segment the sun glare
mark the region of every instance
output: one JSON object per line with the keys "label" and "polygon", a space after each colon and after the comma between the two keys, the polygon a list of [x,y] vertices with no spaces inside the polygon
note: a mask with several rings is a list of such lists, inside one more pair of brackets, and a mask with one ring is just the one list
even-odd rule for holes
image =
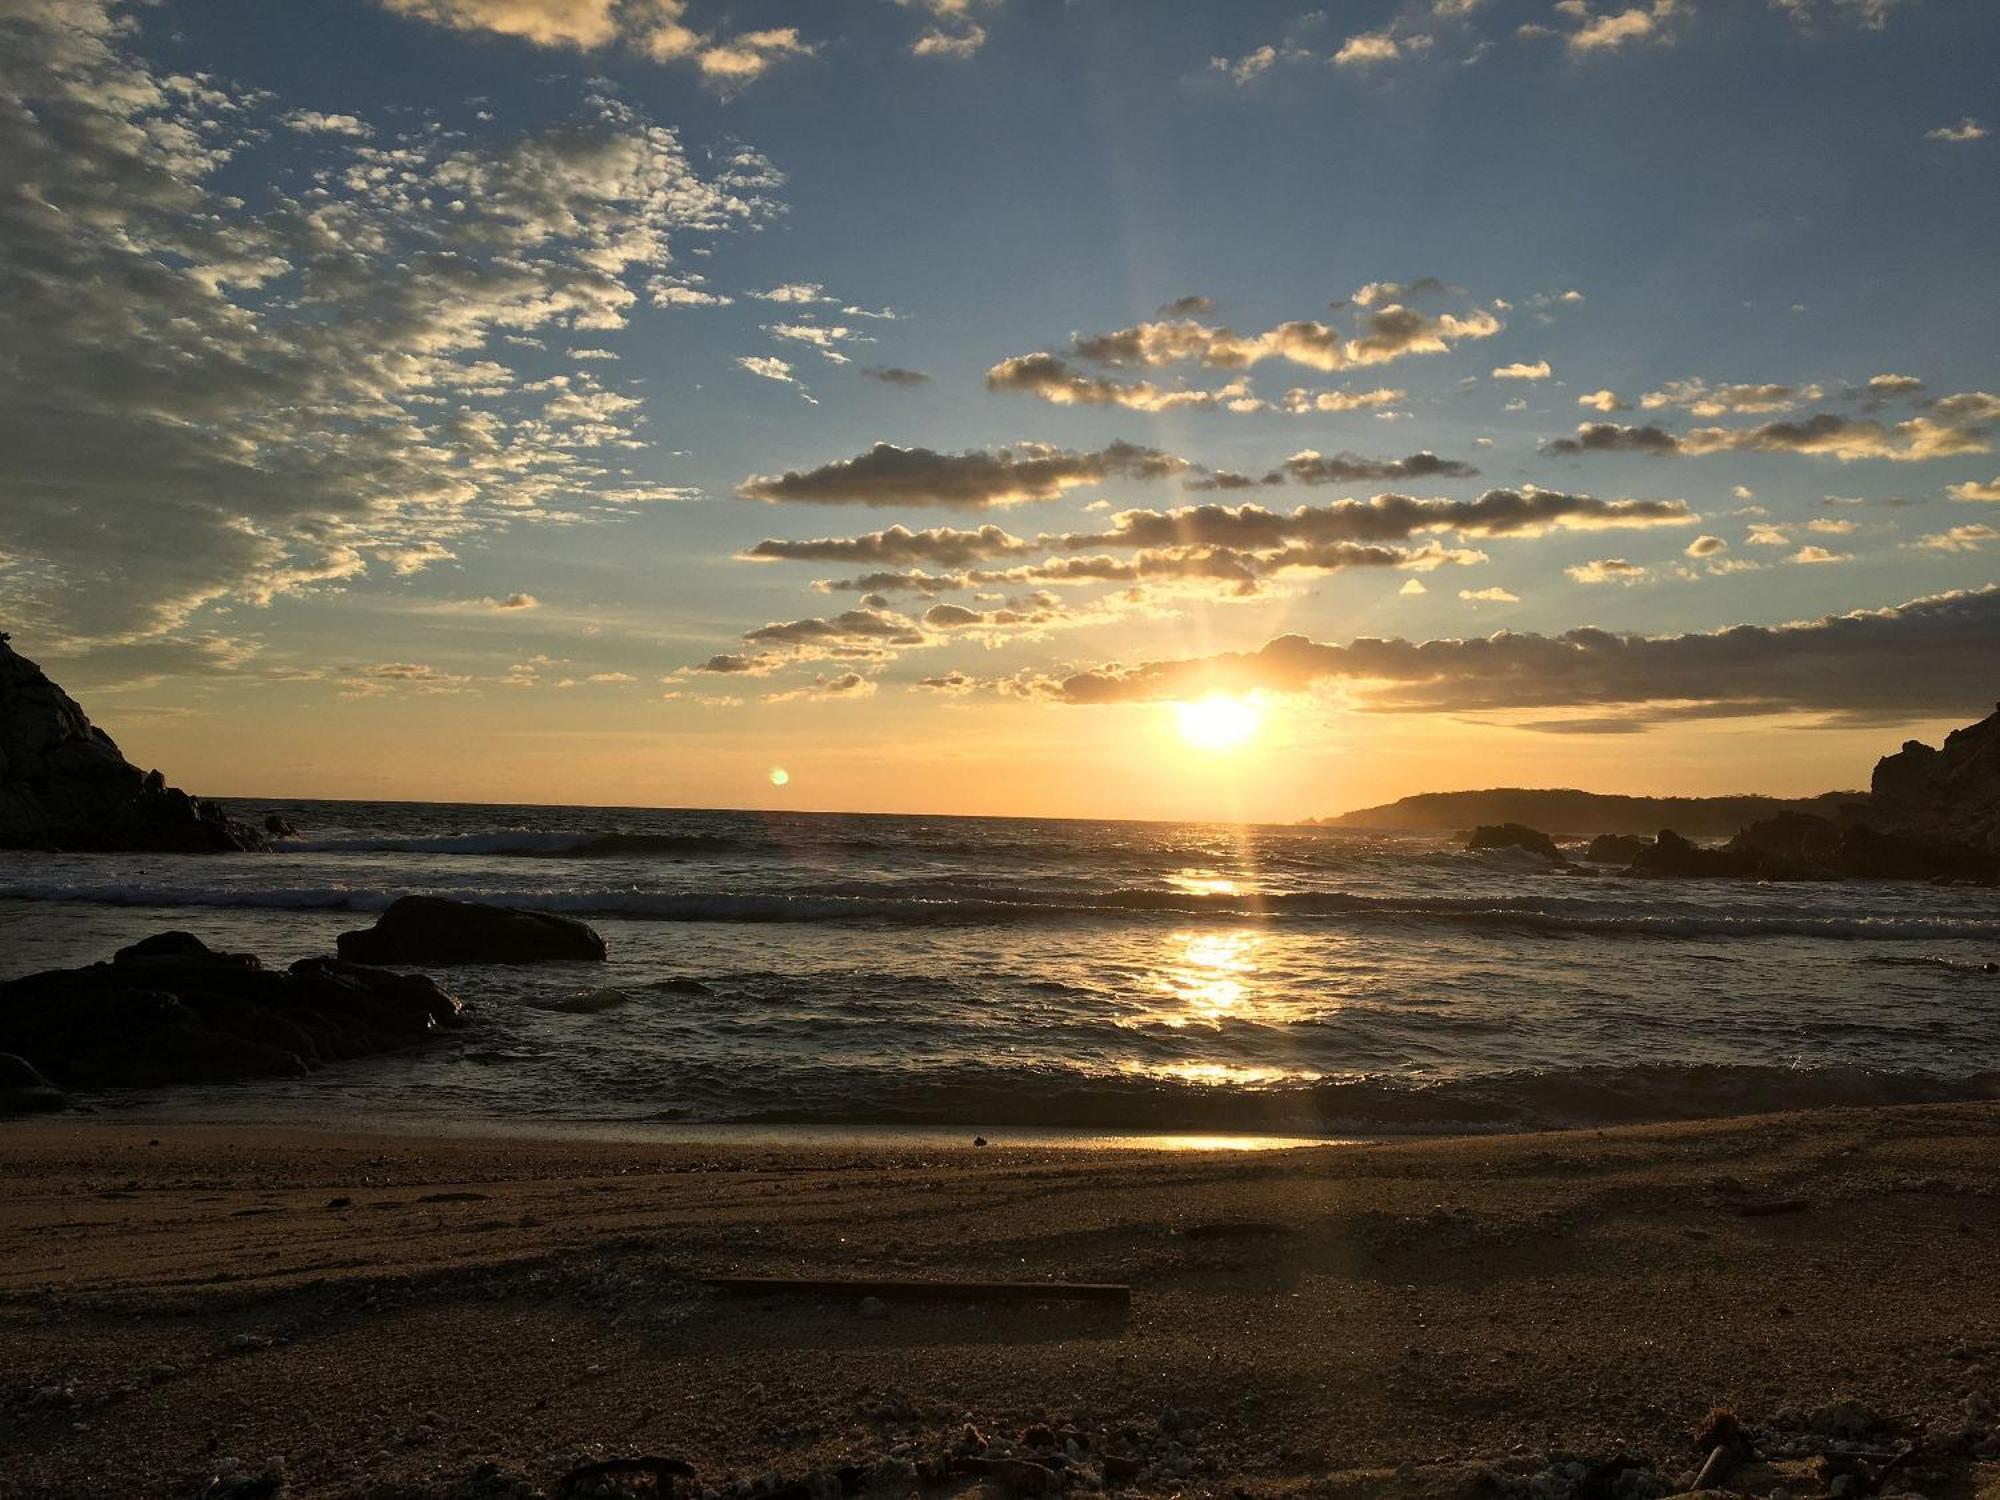
{"label": "sun glare", "polygon": [[1173,704],[1176,725],[1183,740],[1192,747],[1207,751],[1221,751],[1240,747],[1254,737],[1261,724],[1262,710],[1249,700],[1216,695],[1201,700]]}

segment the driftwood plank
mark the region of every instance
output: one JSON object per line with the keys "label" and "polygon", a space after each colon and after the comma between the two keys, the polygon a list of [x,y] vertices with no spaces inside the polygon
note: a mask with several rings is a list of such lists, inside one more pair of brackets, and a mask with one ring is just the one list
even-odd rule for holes
{"label": "driftwood plank", "polygon": [[1131,1293],[1128,1285],[1097,1283],[957,1280],[734,1276],[709,1276],[697,1278],[701,1283],[723,1291],[749,1295],[797,1294],[893,1300],[1076,1301],[1130,1307]]}

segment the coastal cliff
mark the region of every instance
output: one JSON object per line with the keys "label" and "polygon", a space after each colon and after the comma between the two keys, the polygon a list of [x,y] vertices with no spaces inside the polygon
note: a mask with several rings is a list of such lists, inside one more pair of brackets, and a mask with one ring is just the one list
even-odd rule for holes
{"label": "coastal cliff", "polygon": [[16,652],[0,632],[0,847],[83,852],[214,852],[263,848],[267,840],[256,830],[229,817],[219,804],[198,799],[168,784],[159,771],[145,772],[125,758],[109,735],[92,724],[79,705],[30,660]]}

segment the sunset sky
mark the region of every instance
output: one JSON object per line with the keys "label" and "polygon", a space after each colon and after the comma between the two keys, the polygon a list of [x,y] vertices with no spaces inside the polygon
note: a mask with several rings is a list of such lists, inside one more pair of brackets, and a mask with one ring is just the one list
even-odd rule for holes
{"label": "sunset sky", "polygon": [[1201,4],[1156,0],[164,0],[0,0],[0,622],[138,759],[199,793],[1290,820],[1429,789],[1514,784],[1683,793],[1852,787],[1895,742],[1982,717],[2000,694],[2000,8],[1982,0],[1463,0]]}

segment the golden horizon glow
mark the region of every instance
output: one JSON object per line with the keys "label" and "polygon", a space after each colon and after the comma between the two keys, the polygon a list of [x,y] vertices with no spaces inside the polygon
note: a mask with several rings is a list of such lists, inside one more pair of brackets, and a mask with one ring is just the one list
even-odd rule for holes
{"label": "golden horizon glow", "polygon": [[1186,744],[1198,750],[1217,752],[1240,748],[1254,738],[1261,726],[1263,709],[1252,700],[1215,694],[1199,700],[1172,704],[1177,730]]}

